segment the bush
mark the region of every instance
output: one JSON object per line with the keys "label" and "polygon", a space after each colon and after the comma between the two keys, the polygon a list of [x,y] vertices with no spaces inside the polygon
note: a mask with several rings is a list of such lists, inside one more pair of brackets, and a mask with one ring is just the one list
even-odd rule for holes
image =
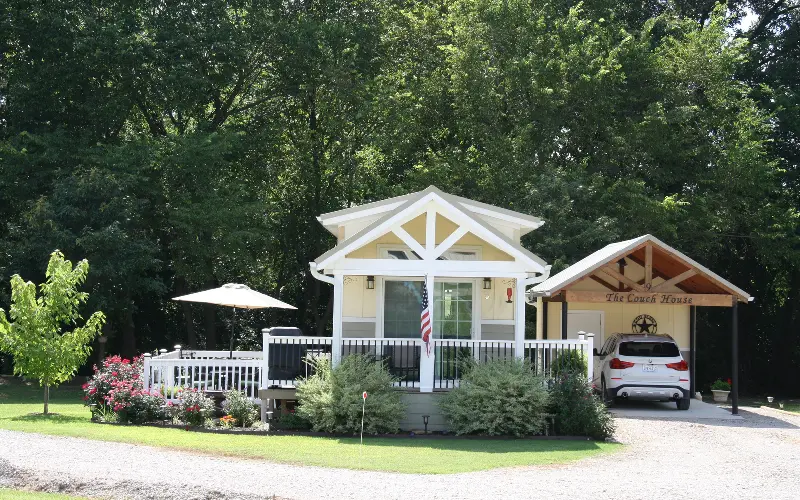
{"label": "bush", "polygon": [[594,394],[591,387],[583,373],[563,373],[553,381],[553,385],[550,395],[550,412],[555,415],[555,425],[558,433],[562,435],[587,436],[600,441],[612,436],[615,428],[613,419],[601,399]]}
{"label": "bush", "polygon": [[136,424],[164,420],[168,417],[166,401],[162,395],[156,391],[149,392],[139,391],[132,396],[126,410],[118,413],[119,417],[119,421]]}
{"label": "bush", "polygon": [[384,364],[364,355],[347,355],[334,370],[326,358],[312,358],[307,361],[314,366],[314,374],[298,383],[297,394],[299,406],[296,414],[310,422],[313,429],[317,431],[340,433],[360,433],[362,414],[362,394],[365,390],[369,394],[365,404],[364,421],[364,432],[371,434],[396,432],[405,409],[401,401],[401,393],[393,388],[395,380],[389,373]]}
{"label": "bush", "polygon": [[222,404],[223,411],[234,418],[239,426],[244,427],[249,427],[260,418],[258,406],[247,398],[243,392],[233,389],[224,393],[225,399]]}
{"label": "bush", "polygon": [[552,369],[554,374],[578,373],[585,374],[587,373],[587,360],[582,351],[576,350],[570,350],[565,349],[558,351],[553,362]]}
{"label": "bush", "polygon": [[177,410],[176,417],[181,421],[189,425],[196,426],[204,425],[206,420],[210,418],[214,410],[214,403],[212,399],[196,389],[187,389],[182,392],[182,398],[179,405],[177,405]]}
{"label": "bush", "polygon": [[545,415],[548,404],[548,396],[544,379],[534,373],[528,361],[515,359],[506,361],[491,361],[472,365],[463,374],[459,386],[443,396],[440,406],[453,432],[457,434],[512,435],[517,436],[542,434],[545,424]]}
{"label": "bush", "polygon": [[110,356],[104,360],[101,367],[93,366],[94,373],[90,381],[82,386],[85,395],[84,400],[86,405],[96,405],[97,409],[109,410],[117,412],[127,409],[134,394],[141,392],[143,388],[141,377],[143,369],[143,360],[141,356],[134,358],[133,361],[116,356]]}
{"label": "bush", "polygon": [[312,427],[310,422],[295,412],[291,412],[286,414],[282,414],[275,417],[274,424],[276,428],[287,430],[308,430]]}

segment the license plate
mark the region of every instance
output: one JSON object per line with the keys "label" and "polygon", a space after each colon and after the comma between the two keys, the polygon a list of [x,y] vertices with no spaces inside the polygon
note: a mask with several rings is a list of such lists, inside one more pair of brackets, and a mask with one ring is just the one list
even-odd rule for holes
{"label": "license plate", "polygon": [[656,366],[651,364],[646,364],[642,366],[642,371],[645,372],[656,372]]}

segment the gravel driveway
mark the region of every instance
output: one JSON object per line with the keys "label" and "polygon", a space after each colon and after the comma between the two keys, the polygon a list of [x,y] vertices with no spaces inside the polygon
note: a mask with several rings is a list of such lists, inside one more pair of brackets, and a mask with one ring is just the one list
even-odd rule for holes
{"label": "gravel driveway", "polygon": [[561,466],[511,468],[452,475],[407,475],[282,465],[260,461],[213,457],[133,445],[0,431],[0,485],[69,492],[108,498],[237,498],[241,499],[277,497],[295,499],[339,498],[365,499],[390,498],[420,500],[430,498],[484,499],[488,498],[651,499],[671,496],[670,491],[684,498],[743,498],[795,499],[800,497],[800,417],[767,410],[743,410],[744,421],[701,420],[697,421],[618,419],[617,439],[629,445],[622,453],[588,459]]}

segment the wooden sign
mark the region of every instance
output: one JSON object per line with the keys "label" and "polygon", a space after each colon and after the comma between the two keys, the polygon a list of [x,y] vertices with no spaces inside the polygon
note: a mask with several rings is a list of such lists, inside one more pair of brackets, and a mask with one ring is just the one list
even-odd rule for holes
{"label": "wooden sign", "polygon": [[650,305],[670,305],[703,306],[730,307],[733,299],[731,295],[671,293],[653,292],[604,292],[582,291],[566,291],[566,302],[611,303]]}

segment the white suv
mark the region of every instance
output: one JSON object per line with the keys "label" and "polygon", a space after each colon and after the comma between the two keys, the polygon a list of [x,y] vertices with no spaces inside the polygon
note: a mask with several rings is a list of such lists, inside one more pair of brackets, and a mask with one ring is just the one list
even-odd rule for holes
{"label": "white suv", "polygon": [[600,389],[604,401],[610,405],[616,398],[669,401],[675,401],[679,410],[688,410],[690,406],[689,389],[689,369],[675,341],[668,335],[622,334],[618,333],[610,336],[599,350],[594,350],[595,376],[595,383]]}

